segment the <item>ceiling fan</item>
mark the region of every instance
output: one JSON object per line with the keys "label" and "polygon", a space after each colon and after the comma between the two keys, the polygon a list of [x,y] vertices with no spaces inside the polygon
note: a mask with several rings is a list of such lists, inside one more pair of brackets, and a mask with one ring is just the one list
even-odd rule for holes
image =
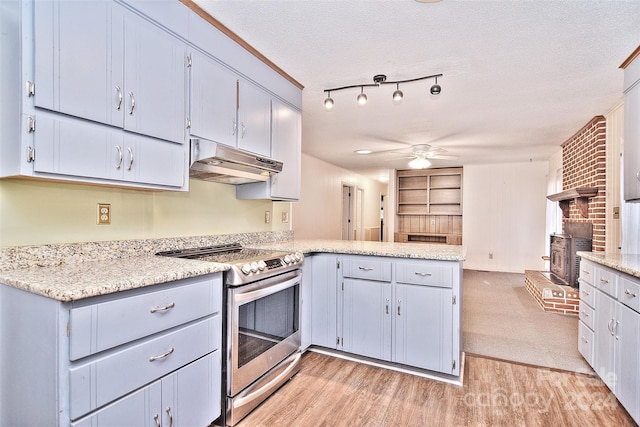
{"label": "ceiling fan", "polygon": [[374,154],[396,152],[406,152],[406,150],[410,150],[408,155],[401,157],[401,159],[411,159],[408,164],[409,167],[415,169],[425,169],[432,165],[431,164],[430,159],[454,159],[458,156],[447,155],[444,153],[448,152],[443,148],[424,143],[422,144],[415,144],[403,149],[395,149],[370,152]]}

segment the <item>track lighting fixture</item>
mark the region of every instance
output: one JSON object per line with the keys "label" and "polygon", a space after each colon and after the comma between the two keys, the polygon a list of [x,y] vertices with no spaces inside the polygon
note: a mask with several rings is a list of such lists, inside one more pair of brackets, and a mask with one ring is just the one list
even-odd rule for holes
{"label": "track lighting fixture", "polygon": [[328,92],[328,96],[327,97],[324,101],[324,105],[326,110],[328,111],[332,109],[334,105],[334,101],[333,100],[330,96],[330,92]]}
{"label": "track lighting fixture", "polygon": [[359,106],[363,106],[366,105],[367,101],[367,96],[363,91],[363,87],[361,87],[361,92],[357,97],[357,102]]}
{"label": "track lighting fixture", "polygon": [[379,74],[373,77],[373,83],[352,85],[323,90],[327,93],[327,97],[324,101],[325,109],[329,111],[333,108],[334,102],[330,95],[332,91],[336,91],[360,87],[361,91],[357,98],[358,105],[363,106],[367,103],[367,96],[364,92],[364,87],[377,87],[384,84],[396,84],[396,90],[393,92],[392,99],[395,104],[401,104],[403,97],[403,93],[399,88],[399,84],[412,82],[429,79],[435,79],[435,84],[431,86],[430,91],[431,95],[437,95],[441,93],[441,86],[437,84],[437,78],[443,76],[443,74],[438,74],[419,77],[411,79],[391,81],[387,81],[386,75]]}
{"label": "track lighting fixture", "polygon": [[430,91],[430,92],[432,95],[436,95],[440,94],[441,90],[441,86],[437,84],[437,75],[435,78],[435,84],[431,86]]}
{"label": "track lighting fixture", "polygon": [[403,93],[399,88],[399,83],[397,83],[397,88],[394,92],[392,96],[395,104],[400,104],[402,101],[403,97]]}

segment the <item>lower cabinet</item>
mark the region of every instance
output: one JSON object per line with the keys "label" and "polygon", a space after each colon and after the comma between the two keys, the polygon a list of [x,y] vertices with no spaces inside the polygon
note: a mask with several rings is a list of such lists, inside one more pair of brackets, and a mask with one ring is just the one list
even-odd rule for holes
{"label": "lower cabinet", "polygon": [[352,354],[451,375],[460,375],[461,340],[460,333],[461,308],[460,303],[462,272],[459,261],[412,260],[382,257],[320,254],[307,257],[305,263],[311,264],[313,293],[312,344],[339,350]]}
{"label": "lower cabinet", "polygon": [[640,284],[640,280],[609,268],[583,259],[581,263],[581,270],[594,271],[593,287],[584,284],[584,279],[581,279],[581,298],[583,287],[591,292],[595,294],[592,302],[594,314],[593,323],[593,356],[590,361],[587,352],[582,352],[584,335],[590,330],[582,319],[579,324],[580,333],[578,346],[588,362],[636,422],[640,422],[640,312],[637,311],[639,295],[637,291]]}
{"label": "lower cabinet", "polygon": [[212,275],[203,276],[70,302],[59,301],[0,284],[0,384],[29,384],[0,390],[0,426],[104,426],[152,427],[207,426],[221,415],[221,348],[222,278],[220,272]]}

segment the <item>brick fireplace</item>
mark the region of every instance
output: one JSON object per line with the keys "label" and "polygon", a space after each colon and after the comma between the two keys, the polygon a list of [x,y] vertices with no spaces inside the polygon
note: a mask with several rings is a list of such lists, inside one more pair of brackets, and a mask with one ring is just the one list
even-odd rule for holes
{"label": "brick fireplace", "polygon": [[[559,200],[563,211],[562,228],[564,234],[583,226],[592,227],[592,251],[605,251],[605,223],[606,207],[605,203],[606,185],[606,119],[602,116],[596,116],[574,135],[562,144],[563,168],[563,192],[550,200]],[[578,292],[574,288],[552,281],[547,272],[542,272],[527,270],[525,274],[525,286],[543,310],[573,315],[577,315],[579,307]],[[583,198],[584,193],[589,195]]]}

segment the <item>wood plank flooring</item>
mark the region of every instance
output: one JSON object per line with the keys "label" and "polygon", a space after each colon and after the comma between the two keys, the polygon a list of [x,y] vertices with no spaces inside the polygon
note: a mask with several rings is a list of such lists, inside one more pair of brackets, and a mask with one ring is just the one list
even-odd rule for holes
{"label": "wood plank flooring", "polygon": [[309,352],[303,357],[301,371],[278,391],[240,423],[237,427],[305,426],[376,426],[582,426],[635,426],[636,424],[599,379],[588,375],[512,363],[484,357],[466,355],[464,386],[457,386],[316,353]]}

